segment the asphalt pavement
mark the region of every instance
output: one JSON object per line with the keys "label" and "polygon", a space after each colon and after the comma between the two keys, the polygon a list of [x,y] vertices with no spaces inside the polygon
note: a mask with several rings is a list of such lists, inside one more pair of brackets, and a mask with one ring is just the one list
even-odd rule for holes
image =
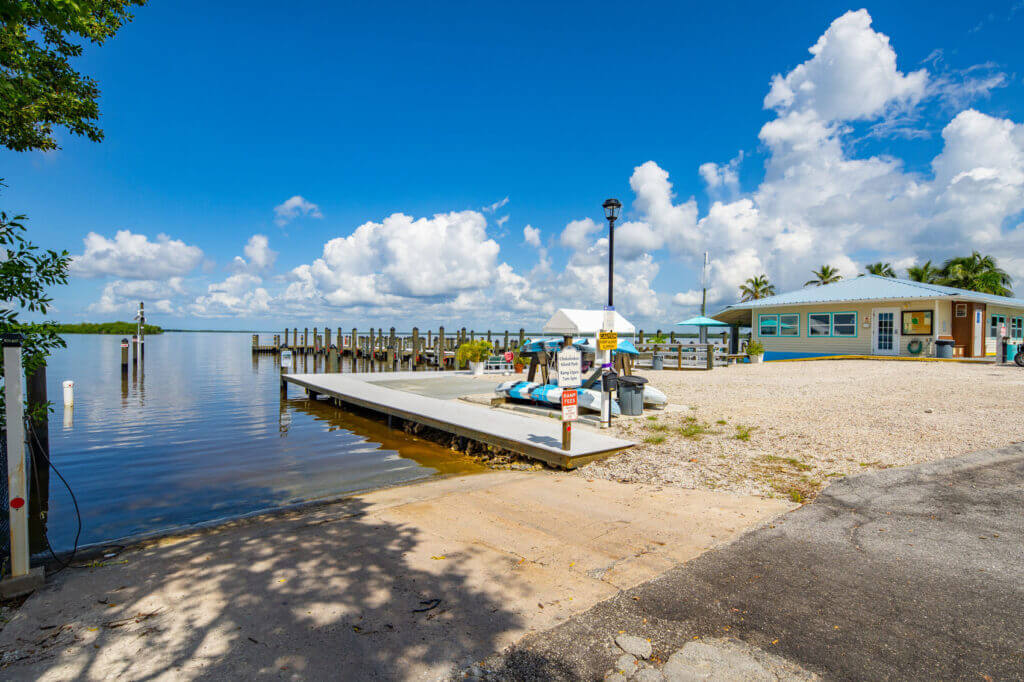
{"label": "asphalt pavement", "polygon": [[921,465],[852,476],[831,485],[813,502],[653,580],[606,600],[554,629],[527,637],[502,655],[488,660],[486,666],[506,679],[600,679],[619,655],[612,638],[623,631],[650,639],[660,660],[696,638],[733,638],[790,661],[829,680],[1024,680],[1024,443],[1007,447]]}

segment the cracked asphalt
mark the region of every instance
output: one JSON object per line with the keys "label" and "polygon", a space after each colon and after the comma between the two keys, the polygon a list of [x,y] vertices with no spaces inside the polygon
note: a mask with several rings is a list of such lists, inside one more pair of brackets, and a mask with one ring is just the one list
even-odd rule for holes
{"label": "cracked asphalt", "polygon": [[791,661],[830,680],[1024,680],[1024,443],[916,466],[849,477],[830,486],[816,501],[640,586],[620,593],[553,629],[527,637],[486,665],[507,679],[600,679],[616,658],[613,636],[623,630],[652,640],[655,658],[663,660],[693,638],[733,637]]}

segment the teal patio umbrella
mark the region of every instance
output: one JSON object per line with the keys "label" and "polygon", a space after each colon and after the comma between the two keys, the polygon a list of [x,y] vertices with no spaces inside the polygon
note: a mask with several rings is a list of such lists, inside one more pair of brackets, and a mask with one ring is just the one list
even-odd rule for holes
{"label": "teal patio umbrella", "polygon": [[704,316],[696,316],[675,324],[683,326],[711,327],[715,326],[726,327],[732,326],[729,323],[723,322]]}
{"label": "teal patio umbrella", "polygon": [[701,329],[700,342],[704,344],[707,340],[705,329],[712,327],[729,327],[732,325],[701,315],[699,315],[677,323],[676,324],[680,326],[695,326]]}

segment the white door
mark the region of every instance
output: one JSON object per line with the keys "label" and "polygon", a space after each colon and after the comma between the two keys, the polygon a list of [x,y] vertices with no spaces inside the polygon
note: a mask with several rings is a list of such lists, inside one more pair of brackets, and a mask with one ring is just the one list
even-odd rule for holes
{"label": "white door", "polygon": [[872,353],[878,355],[898,355],[900,348],[900,330],[897,324],[899,313],[899,308],[879,308],[873,310]]}
{"label": "white door", "polygon": [[982,357],[986,354],[984,345],[985,341],[984,316],[983,308],[977,307],[974,311],[975,318],[973,328],[973,357]]}

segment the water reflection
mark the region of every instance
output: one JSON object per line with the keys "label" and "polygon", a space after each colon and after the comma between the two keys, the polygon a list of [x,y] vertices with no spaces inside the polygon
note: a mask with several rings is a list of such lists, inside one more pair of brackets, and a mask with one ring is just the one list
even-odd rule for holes
{"label": "water reflection", "polygon": [[[68,336],[68,348],[53,355],[48,373],[51,395],[58,394],[63,379],[76,381],[75,407],[64,412],[63,428],[51,428],[51,457],[74,488],[83,513],[83,543],[95,542],[265,509],[280,505],[418,479],[438,472],[459,473],[479,470],[478,466],[435,444],[390,431],[381,422],[347,413],[326,403],[301,399],[280,400],[280,359],[272,355],[251,356],[249,334],[166,333],[148,338],[146,359],[121,373],[119,337]],[[51,489],[50,534],[54,548],[67,548],[74,538],[75,518],[65,489]],[[323,371],[312,355],[294,357],[295,371]]]}

